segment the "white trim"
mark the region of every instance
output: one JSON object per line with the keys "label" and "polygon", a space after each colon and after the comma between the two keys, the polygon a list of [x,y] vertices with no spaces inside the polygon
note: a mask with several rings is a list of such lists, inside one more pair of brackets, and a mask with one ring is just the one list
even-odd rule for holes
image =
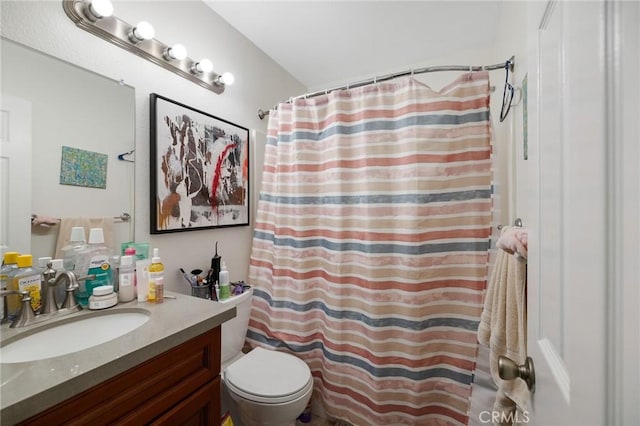
{"label": "white trim", "polygon": [[568,405],[570,405],[570,379],[568,370],[560,355],[556,351],[551,341],[546,338],[538,340],[538,346],[550,369],[552,377],[555,379],[559,389]]}

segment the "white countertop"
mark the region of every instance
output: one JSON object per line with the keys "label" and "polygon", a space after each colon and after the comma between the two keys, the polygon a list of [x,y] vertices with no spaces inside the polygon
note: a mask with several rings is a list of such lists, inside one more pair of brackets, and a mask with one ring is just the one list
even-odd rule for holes
{"label": "white countertop", "polygon": [[47,322],[13,330],[5,323],[0,329],[0,362],[1,358],[1,345],[6,341],[13,341],[15,336],[80,315],[103,315],[116,310],[145,311],[151,316],[148,321],[129,333],[105,343],[80,351],[52,358],[22,363],[0,364],[0,424],[10,425],[23,420],[125,371],[219,325],[235,316],[235,307],[177,293],[165,292],[177,299],[167,299],[161,304],[140,303],[136,301],[119,304],[113,308],[97,311],[87,310],[53,319]]}

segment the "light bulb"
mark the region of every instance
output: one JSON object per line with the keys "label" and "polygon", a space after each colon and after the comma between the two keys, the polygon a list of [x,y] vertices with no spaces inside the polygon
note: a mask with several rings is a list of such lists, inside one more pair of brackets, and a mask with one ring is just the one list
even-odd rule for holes
{"label": "light bulb", "polygon": [[155,33],[153,28],[151,24],[145,21],[141,21],[133,28],[129,32],[129,38],[133,43],[137,43],[145,40],[149,40],[153,38]]}
{"label": "light bulb", "polygon": [[165,50],[164,55],[165,59],[170,60],[182,60],[186,58],[187,54],[187,50],[183,45],[179,44],[175,44],[175,45]]}
{"label": "light bulb", "polygon": [[202,59],[201,61],[194,63],[191,67],[191,72],[195,74],[208,73],[212,71],[213,69],[213,65],[211,61],[207,59]]}
{"label": "light bulb", "polygon": [[212,71],[213,69],[213,65],[211,61],[207,59],[202,59],[199,64],[199,66],[203,73],[208,73]]}
{"label": "light bulb", "polygon": [[111,16],[113,13],[114,8],[110,0],[91,0],[88,4],[85,9],[85,14],[90,20],[94,22],[100,19]]}
{"label": "light bulb", "polygon": [[224,72],[221,77],[221,82],[226,85],[231,85],[234,83],[235,79],[234,75],[232,73],[228,72]]}
{"label": "light bulb", "polygon": [[235,78],[232,73],[228,72],[224,72],[223,74],[218,76],[215,80],[214,83],[221,86],[226,85],[231,85],[235,82]]}

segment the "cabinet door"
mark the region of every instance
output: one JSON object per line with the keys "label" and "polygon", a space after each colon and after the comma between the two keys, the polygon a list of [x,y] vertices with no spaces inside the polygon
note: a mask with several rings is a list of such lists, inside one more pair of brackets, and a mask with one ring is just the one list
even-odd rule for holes
{"label": "cabinet door", "polygon": [[220,420],[220,377],[219,377],[203,386],[169,411],[155,421],[150,424],[154,426],[205,426],[219,424]]}
{"label": "cabinet door", "polygon": [[[163,415],[172,407],[180,406],[183,402],[201,390],[203,386],[219,386],[221,327],[211,330],[177,346],[160,355],[67,400],[21,423],[20,426],[44,426],[59,425],[96,426],[113,424],[137,426],[147,424]],[[219,389],[211,392],[219,396]]]}

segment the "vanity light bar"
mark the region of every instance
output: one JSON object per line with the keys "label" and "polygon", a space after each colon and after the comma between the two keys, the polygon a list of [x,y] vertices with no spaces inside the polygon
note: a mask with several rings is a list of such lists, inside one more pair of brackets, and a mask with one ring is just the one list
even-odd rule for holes
{"label": "vanity light bar", "polygon": [[107,0],[62,0],[63,8],[68,17],[80,28],[150,61],[182,77],[218,94],[224,93],[226,85],[232,84],[234,79],[231,73],[218,74],[212,71],[213,67],[212,63],[207,59],[196,61],[186,56],[186,49],[181,45],[168,46],[153,38],[153,27],[145,21],[141,22],[134,26],[112,15],[109,11],[109,7],[105,7],[103,3],[111,3]]}

